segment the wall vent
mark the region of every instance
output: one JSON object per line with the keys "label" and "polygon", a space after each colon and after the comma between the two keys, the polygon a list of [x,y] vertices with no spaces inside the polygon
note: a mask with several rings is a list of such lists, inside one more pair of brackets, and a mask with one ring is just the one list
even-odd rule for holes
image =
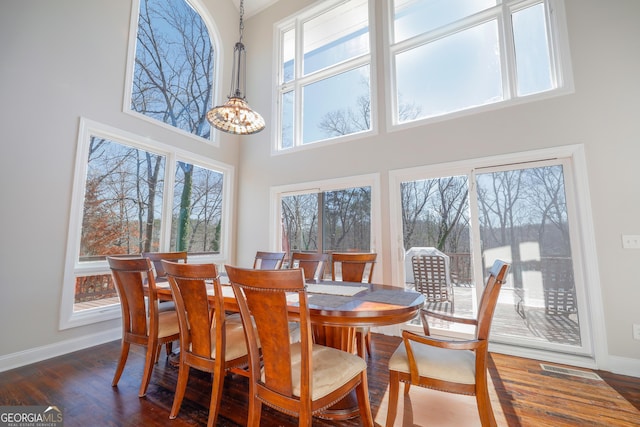
{"label": "wall vent", "polygon": [[579,377],[587,379],[602,381],[601,377],[599,377],[596,373],[589,371],[585,371],[576,369],[572,369],[553,365],[545,364],[540,364],[541,368],[546,371],[560,374]]}

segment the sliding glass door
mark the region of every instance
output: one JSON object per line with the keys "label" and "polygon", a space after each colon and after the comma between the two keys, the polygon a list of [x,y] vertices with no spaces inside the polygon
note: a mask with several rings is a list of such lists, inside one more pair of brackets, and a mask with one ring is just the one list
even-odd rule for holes
{"label": "sliding glass door", "polygon": [[[399,207],[395,206],[402,232],[400,252],[404,253],[404,259],[399,262],[398,276],[404,277],[405,286],[412,289],[419,281],[413,277],[413,266],[417,255],[427,253],[441,254],[447,258],[447,280],[452,297],[446,300],[427,301],[430,308],[449,312],[464,317],[475,316],[478,302],[489,269],[497,258],[513,263],[508,280],[502,289],[493,324],[492,341],[512,345],[577,354],[589,354],[591,345],[588,341],[589,318],[579,266],[582,255],[574,240],[579,240],[571,167],[571,158],[554,158],[498,165],[426,168],[392,172],[391,186],[397,185]],[[444,333],[470,331],[463,329],[452,331],[446,322],[435,324]]]}

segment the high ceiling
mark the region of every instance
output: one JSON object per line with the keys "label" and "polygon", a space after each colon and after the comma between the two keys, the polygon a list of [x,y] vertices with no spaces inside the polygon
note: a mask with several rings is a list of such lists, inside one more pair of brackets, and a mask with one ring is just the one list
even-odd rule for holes
{"label": "high ceiling", "polygon": [[[245,17],[249,17],[255,14],[268,7],[279,0],[244,0]],[[239,9],[240,0],[232,0],[237,9]]]}

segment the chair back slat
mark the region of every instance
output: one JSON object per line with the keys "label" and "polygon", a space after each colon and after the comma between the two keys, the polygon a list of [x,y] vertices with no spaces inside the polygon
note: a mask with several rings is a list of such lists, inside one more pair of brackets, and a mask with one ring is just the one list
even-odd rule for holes
{"label": "chair back slat", "polygon": [[266,270],[279,269],[281,268],[285,257],[287,252],[271,252],[257,251],[255,258],[253,268],[256,269]]}
{"label": "chair back slat", "polygon": [[[224,324],[224,308],[221,289],[215,264],[186,264],[162,260],[163,267],[167,274],[176,306],[181,331],[180,350],[211,360],[212,344],[210,331],[212,327],[216,327],[216,338],[224,339],[222,332],[218,332]],[[208,285],[216,297],[213,304],[209,300]]]}
{"label": "chair back slat", "polygon": [[161,280],[166,280],[166,273],[162,264],[161,260],[166,260],[176,262],[180,262],[187,263],[187,255],[188,255],[186,251],[178,251],[176,252],[142,252],[142,257],[150,259],[153,265],[155,272],[155,277],[156,281]]}
{"label": "chair back slat", "polygon": [[328,261],[328,255],[323,253],[316,253],[294,252],[291,256],[290,268],[298,268],[303,269],[305,280],[311,280],[315,279],[320,280],[324,278],[324,273],[327,261]]}
{"label": "chair back slat", "polygon": [[[147,308],[150,316],[157,316],[157,297],[153,275],[153,270],[150,261],[144,258],[137,258],[107,257],[116,289],[120,298],[122,311],[124,332],[143,337],[148,336],[149,332],[148,327]],[[147,282],[149,286],[149,302],[147,306],[144,287]]]}
{"label": "chair back slat", "polygon": [[507,276],[510,268],[510,264],[500,260],[496,260],[491,268],[478,308],[478,317],[477,315],[478,324],[476,330],[476,338],[484,340],[488,340],[492,322],[500,291],[502,286],[507,280]]}
{"label": "chair back slat", "polygon": [[[302,345],[301,362],[303,366],[302,372],[308,375],[311,362],[310,355],[310,348],[312,341],[310,329],[304,327],[308,322],[308,310],[306,297],[304,277],[300,269],[287,269],[275,271],[266,271],[245,269],[229,266],[224,266],[236,296],[248,339],[251,371],[260,373],[260,354],[254,343],[259,340],[261,347],[264,387],[288,397],[293,397],[292,362],[290,348],[290,321],[294,320],[289,315],[287,295],[297,294],[300,310],[300,337]],[[247,324],[246,318],[253,318],[253,325]]]}
{"label": "chair back slat", "polygon": [[377,256],[377,253],[332,253],[332,278],[334,281],[338,280],[350,282],[362,282],[371,283],[373,276],[373,272]]}

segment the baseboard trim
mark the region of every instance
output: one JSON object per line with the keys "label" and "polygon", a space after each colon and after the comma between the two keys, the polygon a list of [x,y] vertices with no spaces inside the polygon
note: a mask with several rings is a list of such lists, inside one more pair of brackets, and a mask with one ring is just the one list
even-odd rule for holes
{"label": "baseboard trim", "polygon": [[0,356],[0,372],[5,371],[38,362],[55,357],[94,346],[115,340],[120,339],[122,332],[122,328],[118,327],[112,329],[63,341],[10,354]]}
{"label": "baseboard trim", "polygon": [[636,359],[614,356],[608,356],[607,367],[603,367],[600,369],[606,370],[612,372],[616,374],[625,375],[640,378],[640,360]]}

